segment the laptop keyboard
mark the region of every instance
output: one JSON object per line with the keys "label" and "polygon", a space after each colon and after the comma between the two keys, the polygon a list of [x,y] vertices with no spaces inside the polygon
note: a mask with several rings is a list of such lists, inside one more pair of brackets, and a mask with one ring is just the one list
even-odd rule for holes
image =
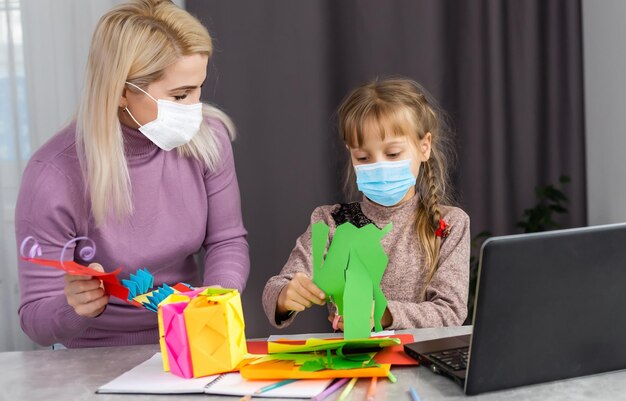
{"label": "laptop keyboard", "polygon": [[448,367],[454,371],[464,370],[467,368],[467,364],[469,347],[460,348],[442,351],[428,354],[429,357]]}

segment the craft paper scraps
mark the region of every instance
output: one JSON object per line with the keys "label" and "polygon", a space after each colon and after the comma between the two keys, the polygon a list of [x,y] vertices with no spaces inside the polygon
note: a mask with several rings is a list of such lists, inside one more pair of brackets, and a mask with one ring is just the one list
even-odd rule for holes
{"label": "craft paper scraps", "polygon": [[168,296],[174,293],[185,292],[193,290],[190,285],[181,283],[171,286],[163,284],[157,289],[153,291],[154,279],[152,274],[145,268],[138,270],[127,279],[122,279],[121,284],[118,278],[122,268],[118,268],[112,272],[102,272],[80,264],[72,260],[65,260],[65,252],[73,246],[78,247],[78,242],[87,242],[88,244],[75,251],[83,261],[91,261],[96,254],[96,245],[89,237],[77,237],[67,242],[64,246],[59,260],[40,259],[43,253],[41,246],[33,236],[28,236],[21,242],[20,253],[22,259],[28,262],[43,266],[52,267],[64,271],[69,274],[95,277],[102,281],[105,292],[130,304],[156,312],[159,303]]}

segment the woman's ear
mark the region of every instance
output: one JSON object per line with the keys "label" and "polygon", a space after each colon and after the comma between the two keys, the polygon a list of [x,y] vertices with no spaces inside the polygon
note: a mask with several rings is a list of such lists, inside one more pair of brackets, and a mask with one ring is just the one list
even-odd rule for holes
{"label": "woman's ear", "polygon": [[119,100],[119,108],[124,109],[127,107],[128,103],[127,94],[127,89],[125,84],[122,90],[122,93]]}
{"label": "woman's ear", "polygon": [[429,132],[424,135],[424,136],[420,141],[419,148],[420,156],[420,160],[424,162],[428,160],[429,160],[431,151],[432,141],[432,134]]}

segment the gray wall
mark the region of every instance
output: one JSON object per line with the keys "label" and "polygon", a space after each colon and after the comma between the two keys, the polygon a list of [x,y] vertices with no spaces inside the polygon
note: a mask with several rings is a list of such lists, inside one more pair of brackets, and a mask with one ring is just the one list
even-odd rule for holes
{"label": "gray wall", "polygon": [[626,80],[623,75],[626,70],[626,46],[623,41],[626,36],[626,2],[622,0],[583,0],[583,28],[586,132],[588,211],[588,223],[593,225],[626,221],[626,186],[624,182],[626,171],[626,136],[624,132],[626,125]]}

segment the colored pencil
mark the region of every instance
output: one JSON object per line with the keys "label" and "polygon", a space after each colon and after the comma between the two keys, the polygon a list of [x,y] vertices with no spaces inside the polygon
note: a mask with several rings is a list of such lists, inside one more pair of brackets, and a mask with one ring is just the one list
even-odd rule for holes
{"label": "colored pencil", "polygon": [[287,379],[261,388],[255,391],[254,394],[260,394],[271,390],[291,383],[296,381],[299,379]]}
{"label": "colored pencil", "polygon": [[265,386],[257,390],[252,394],[249,394],[241,398],[240,401],[249,401],[252,399],[252,395],[260,394],[271,390],[291,383],[296,381],[299,379],[288,379],[269,385]]}
{"label": "colored pencil", "polygon": [[421,401],[421,400],[414,387],[409,387],[409,393],[411,397],[412,401]]}
{"label": "colored pencil", "polygon": [[342,392],[337,400],[338,401],[344,401],[347,397],[351,391],[358,379],[357,377],[353,377],[348,384]]}
{"label": "colored pencil", "polygon": [[350,380],[351,379],[345,378],[343,378],[338,380],[329,386],[322,392],[316,396],[311,399],[311,401],[321,401],[327,398],[332,394],[339,390],[342,386]]}
{"label": "colored pencil", "polygon": [[372,376],[370,385],[367,392],[366,400],[369,401],[373,401],[375,397],[376,390],[377,384],[377,377],[373,377]]}

